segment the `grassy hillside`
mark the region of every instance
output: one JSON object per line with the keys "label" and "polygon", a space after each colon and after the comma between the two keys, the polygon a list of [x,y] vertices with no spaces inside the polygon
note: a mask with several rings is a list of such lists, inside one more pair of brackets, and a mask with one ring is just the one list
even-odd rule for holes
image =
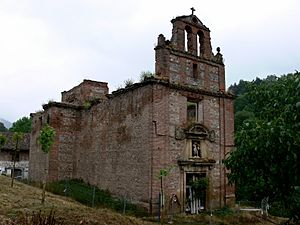
{"label": "grassy hillside", "polygon": [[[41,205],[41,190],[39,189],[22,183],[16,182],[13,188],[10,187],[10,179],[4,176],[0,176],[0,225],[8,224],[8,221],[24,217],[27,215],[32,216],[32,212],[38,213],[41,209],[43,214],[49,215],[51,210],[55,213],[54,217],[58,220],[64,221],[64,225],[86,224],[109,225],[151,225],[152,223],[143,221],[139,219],[122,215],[114,212],[108,209],[94,209],[80,204],[67,198],[49,193],[46,194],[46,201],[44,206]],[[20,225],[22,224],[18,223],[16,224]]]}
{"label": "grassy hillside", "polygon": [[[91,225],[153,225],[158,223],[151,223],[150,218],[145,221],[141,219],[117,213],[109,209],[99,208],[98,209],[85,206],[68,198],[50,193],[46,193],[46,201],[44,206],[41,205],[41,189],[24,184],[17,181],[12,189],[10,186],[10,178],[4,176],[0,176],[0,225],[46,225],[40,222],[43,218],[54,219],[58,222],[54,223],[47,223],[47,225],[74,225],[78,224]],[[178,215],[173,218],[173,225],[205,225],[209,224],[218,225],[269,225],[278,224],[285,220],[273,217],[263,218],[259,214],[255,214],[236,212],[229,209],[222,209],[213,212],[212,218],[207,212],[200,215]],[[163,224],[168,224],[168,218],[165,214]],[[29,222],[34,214],[35,222]],[[12,221],[18,221],[13,224]]]}

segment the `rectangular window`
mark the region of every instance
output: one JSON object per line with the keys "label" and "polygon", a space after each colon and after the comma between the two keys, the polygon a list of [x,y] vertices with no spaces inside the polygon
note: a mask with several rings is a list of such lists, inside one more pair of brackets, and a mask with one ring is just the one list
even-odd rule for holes
{"label": "rectangular window", "polygon": [[197,79],[196,78],[198,77],[198,68],[197,64],[193,64],[193,78]]}
{"label": "rectangular window", "polygon": [[198,120],[198,103],[196,102],[188,101],[187,104],[187,121],[190,122],[197,122]]}

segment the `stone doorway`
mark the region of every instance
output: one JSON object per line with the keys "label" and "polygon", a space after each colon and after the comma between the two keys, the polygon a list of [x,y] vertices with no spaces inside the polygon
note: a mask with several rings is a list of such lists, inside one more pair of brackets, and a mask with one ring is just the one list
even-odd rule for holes
{"label": "stone doorway", "polygon": [[206,210],[206,194],[207,188],[201,190],[197,189],[195,185],[197,181],[202,180],[206,180],[202,178],[206,178],[206,174],[204,173],[186,173],[185,196],[185,212],[188,213],[193,214],[197,214],[201,212]]}

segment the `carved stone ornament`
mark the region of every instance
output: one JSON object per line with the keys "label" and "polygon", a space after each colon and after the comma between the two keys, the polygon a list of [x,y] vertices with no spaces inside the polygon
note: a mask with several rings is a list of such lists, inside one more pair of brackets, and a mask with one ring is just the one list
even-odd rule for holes
{"label": "carved stone ornament", "polygon": [[211,142],[214,142],[215,140],[215,131],[213,130],[209,131],[205,126],[201,124],[195,123],[188,128],[185,133],[186,138],[202,140],[207,139]]}
{"label": "carved stone ornament", "polygon": [[184,129],[180,128],[181,127],[176,127],[175,130],[175,138],[178,140],[184,140],[186,137]]}
{"label": "carved stone ornament", "polygon": [[209,137],[208,138],[210,142],[215,142],[215,132],[216,131],[213,130],[209,131]]}

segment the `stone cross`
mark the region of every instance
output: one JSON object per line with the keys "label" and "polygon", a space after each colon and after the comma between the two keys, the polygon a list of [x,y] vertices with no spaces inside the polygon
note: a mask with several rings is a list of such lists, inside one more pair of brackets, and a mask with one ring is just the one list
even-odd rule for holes
{"label": "stone cross", "polygon": [[195,8],[193,7],[189,9],[193,10],[192,11],[192,15],[195,13],[193,12],[197,10],[193,9]]}

